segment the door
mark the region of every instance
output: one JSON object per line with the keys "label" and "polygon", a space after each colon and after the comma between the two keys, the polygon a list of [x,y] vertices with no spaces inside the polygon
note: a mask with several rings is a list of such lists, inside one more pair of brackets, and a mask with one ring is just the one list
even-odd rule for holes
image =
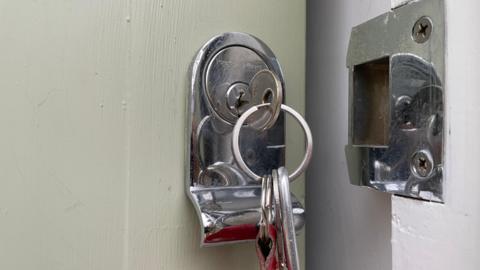
{"label": "door", "polygon": [[[3,125],[0,146],[0,269],[133,269],[256,269],[257,263],[253,244],[249,243],[203,249],[199,247],[199,226],[194,210],[185,194],[185,162],[186,97],[190,64],[198,49],[212,36],[229,31],[247,32],[261,39],[272,48],[282,65],[286,83],[287,103],[301,112],[304,108],[305,46],[305,1],[268,0],[264,1],[183,0],[67,1],[1,1],[0,6],[0,63],[0,87],[3,97],[0,102],[0,121]],[[302,133],[287,122],[287,164],[301,159],[303,146]],[[303,181],[296,181],[294,187],[297,197],[304,200]],[[303,259],[303,234],[300,238],[300,254]]]}
{"label": "door", "polygon": [[445,86],[444,203],[426,202],[361,188],[349,184],[344,147],[348,140],[348,71],[341,59],[345,60],[351,28],[390,10],[415,1],[403,0],[386,0],[358,1],[350,0],[328,1],[313,1],[307,1],[307,57],[307,116],[318,143],[313,155],[318,158],[313,161],[307,179],[307,204],[309,213],[314,213],[307,223],[307,269],[376,270],[392,269],[397,270],[456,269],[471,270],[480,268],[479,250],[480,246],[480,205],[478,171],[480,144],[478,139],[480,104],[477,66],[480,59],[479,49],[480,35],[473,27],[480,24],[478,13],[480,2],[473,0],[425,0],[445,3],[445,46]]}

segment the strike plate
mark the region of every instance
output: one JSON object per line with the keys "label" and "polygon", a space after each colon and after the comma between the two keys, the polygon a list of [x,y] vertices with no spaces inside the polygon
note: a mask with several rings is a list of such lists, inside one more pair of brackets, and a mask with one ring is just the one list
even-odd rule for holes
{"label": "strike plate", "polygon": [[444,92],[443,84],[445,71],[444,60],[444,10],[443,1],[415,1],[395,9],[353,28],[351,34],[347,60],[349,71],[349,143],[346,147],[346,154],[350,177],[352,184],[370,187],[382,191],[430,201],[443,202]]}

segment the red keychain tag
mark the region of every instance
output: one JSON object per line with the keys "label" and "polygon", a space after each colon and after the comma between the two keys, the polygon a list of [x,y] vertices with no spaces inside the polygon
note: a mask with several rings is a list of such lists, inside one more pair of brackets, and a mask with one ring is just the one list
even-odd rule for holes
{"label": "red keychain tag", "polygon": [[278,270],[277,256],[276,229],[274,225],[268,225],[268,238],[265,238],[260,231],[257,237],[256,243],[256,247],[257,255],[259,259],[260,267],[261,270]]}

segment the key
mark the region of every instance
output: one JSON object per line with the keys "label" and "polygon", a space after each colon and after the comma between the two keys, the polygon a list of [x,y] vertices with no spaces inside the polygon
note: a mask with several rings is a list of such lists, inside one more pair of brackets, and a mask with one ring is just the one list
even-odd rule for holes
{"label": "key", "polygon": [[277,236],[277,245],[278,269],[285,270],[300,270],[295,231],[289,186],[289,177],[286,168],[282,167],[272,171],[273,191],[273,197],[275,212],[275,220]]}
{"label": "key", "polygon": [[273,223],[273,209],[272,200],[273,184],[271,175],[267,175],[262,178],[261,211],[261,215],[259,224],[259,228],[256,245],[257,250],[257,254],[259,258],[260,268],[262,270],[274,270],[278,269],[277,264],[277,259],[276,255],[277,251],[276,246],[276,229]]}

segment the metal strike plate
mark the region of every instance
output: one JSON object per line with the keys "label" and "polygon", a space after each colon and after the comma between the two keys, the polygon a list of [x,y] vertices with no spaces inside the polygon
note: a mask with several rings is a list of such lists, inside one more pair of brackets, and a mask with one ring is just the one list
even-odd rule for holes
{"label": "metal strike plate", "polygon": [[[199,51],[193,63],[191,73],[191,83],[188,98],[186,191],[198,215],[201,229],[201,245],[204,246],[252,240],[256,238],[260,212],[261,183],[249,177],[239,168],[232,154],[232,135],[233,127],[240,115],[252,106],[276,97],[277,92],[257,91],[257,89],[281,87],[283,95],[285,90],[282,72],[276,58],[270,49],[260,40],[250,35],[242,33],[225,33],[211,39]],[[240,133],[240,151],[247,164],[256,174],[263,175],[283,165],[285,157],[285,123],[282,113],[274,123],[267,123],[271,116],[266,110],[251,117]],[[300,229],[304,225],[303,206],[292,194],[292,204],[296,228]],[[268,76],[269,72],[273,72],[281,83],[277,85]]]}
{"label": "metal strike plate", "polygon": [[443,191],[444,91],[443,84],[445,71],[444,60],[444,12],[443,1],[429,0],[413,1],[353,28],[351,34],[347,60],[349,71],[349,143],[346,147],[346,154],[350,177],[352,184],[370,187],[382,191],[430,201],[443,202]]}

